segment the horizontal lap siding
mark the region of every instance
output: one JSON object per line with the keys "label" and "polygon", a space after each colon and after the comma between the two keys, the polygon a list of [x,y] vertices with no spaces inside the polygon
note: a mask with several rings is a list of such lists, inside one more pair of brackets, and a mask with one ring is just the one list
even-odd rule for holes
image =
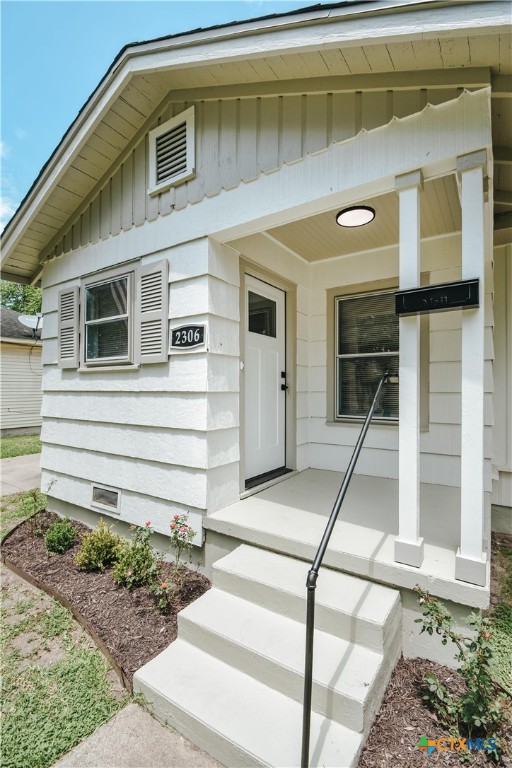
{"label": "horizontal lap siding", "polygon": [[[289,95],[172,103],[158,116],[137,145],[122,155],[108,180],[73,216],[68,228],[54,240],[45,255],[56,256],[90,243],[94,243],[173,212],[251,180],[327,147],[332,143],[347,140],[362,130],[370,130],[388,123],[394,116],[401,117],[418,112],[429,102],[436,103],[452,100],[458,96],[457,88],[427,91],[417,89],[380,92],[362,92]],[[196,177],[155,197],[148,196],[148,131],[191,106],[196,108]]]}
{"label": "horizontal lap siding", "polygon": [[[461,364],[461,333],[462,311],[435,313],[429,316],[429,426],[420,436],[421,454],[421,478],[423,482],[457,486],[460,482]],[[312,266],[312,284],[316,287],[310,291],[309,352],[311,467],[345,470],[362,424],[327,423],[327,355],[333,354],[327,348],[327,330],[326,289],[354,285],[354,293],[365,291],[365,255],[359,255],[356,259],[346,258]],[[398,428],[392,425],[375,425],[370,428],[357,467],[357,473],[398,478]],[[491,299],[492,283],[488,281],[485,298],[484,443],[486,491],[491,489],[491,478],[493,407],[493,368],[492,303]],[[422,268],[429,272],[431,284],[460,279],[460,237],[456,236],[422,243]],[[396,279],[396,253],[389,249],[381,253],[380,278]]]}
{"label": "horizontal lap siding", "polygon": [[30,427],[39,428],[41,424],[41,409],[42,397],[41,382],[42,374],[41,347],[16,345],[1,343],[0,348],[0,373],[1,405],[1,425],[3,430]]}
{"label": "horizontal lap siding", "polygon": [[[121,490],[121,519],[141,523],[148,519],[150,510],[164,533],[166,515],[191,509],[195,516],[209,508],[207,484],[218,478],[222,487],[230,484],[226,469],[238,464],[238,354],[238,287],[233,281],[232,254],[224,264],[224,255],[212,258],[206,238],[142,258],[143,265],[166,256],[169,262],[170,327],[186,323],[205,323],[209,331],[210,355],[203,350],[186,354],[170,354],[168,364],[144,365],[138,370],[81,372],[77,370],[62,370],[57,365],[57,301],[60,288],[79,283],[84,264],[79,255],[70,254],[63,265],[53,262],[44,272],[44,398],[42,410],[44,416],[42,465],[47,483],[55,479],[50,496],[91,509],[91,483],[108,485]],[[99,269],[112,265],[98,261],[93,247],[89,246],[90,260]],[[222,493],[217,492],[217,501],[222,500]]]}

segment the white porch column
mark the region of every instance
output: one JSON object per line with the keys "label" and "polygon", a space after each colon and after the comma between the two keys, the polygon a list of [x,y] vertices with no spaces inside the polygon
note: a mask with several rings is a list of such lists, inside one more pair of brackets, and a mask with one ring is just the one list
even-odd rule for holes
{"label": "white porch column", "polygon": [[[419,537],[420,510],[420,316],[399,317],[399,348],[400,352],[399,371],[399,529],[395,544],[395,561],[420,568],[423,561],[423,539]],[[420,283],[420,192],[423,186],[421,169],[395,178],[395,188],[399,196],[399,286],[401,290],[419,287]]]}
{"label": "white porch column", "polygon": [[484,189],[483,168],[487,162],[487,152],[483,150],[457,158],[457,167],[460,174],[462,217],[462,279],[479,278],[479,307],[462,311],[462,379],[461,396],[462,404],[461,427],[461,532],[460,547],[456,556],[455,577],[460,580],[483,586],[486,582],[486,556],[483,550],[484,486],[484,289],[485,263],[484,221]]}

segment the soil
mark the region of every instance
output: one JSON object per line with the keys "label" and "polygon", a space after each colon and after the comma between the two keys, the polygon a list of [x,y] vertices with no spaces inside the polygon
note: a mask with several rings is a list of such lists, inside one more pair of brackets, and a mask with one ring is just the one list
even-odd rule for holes
{"label": "soil", "polygon": [[[195,571],[185,569],[181,589],[174,594],[170,608],[164,613],[157,608],[154,596],[145,586],[129,590],[115,584],[109,571],[101,572],[83,572],[73,562],[80,546],[80,536],[90,530],[80,522],[72,521],[80,534],[73,547],[64,554],[52,555],[47,552],[43,533],[57,517],[54,513],[43,512],[20,525],[2,542],[2,553],[6,560],[23,570],[40,584],[53,590],[68,601],[81,615],[95,634],[101,639],[122,672],[125,682],[131,685],[134,672],[169,645],[177,637],[177,612],[210,588],[210,583],[206,577]],[[168,564],[164,564],[162,580],[170,581]]]}
{"label": "soil", "polygon": [[[54,589],[76,608],[105,645],[130,682],[136,670],[166,647],[177,635],[177,612],[205,592],[210,586],[209,581],[198,572],[187,570],[182,590],[177,595],[169,612],[163,613],[156,608],[153,595],[145,587],[129,590],[117,586],[109,573],[83,573],[74,564],[74,558],[79,547],[79,542],[64,555],[48,555],[43,537],[35,535],[35,529],[44,530],[56,518],[52,513],[42,512],[37,523],[24,522],[2,544],[2,555],[41,583]],[[464,685],[458,674],[449,668],[421,659],[401,659],[394,670],[381,707],[372,728],[357,768],[414,768],[428,765],[461,766],[461,754],[455,751],[434,751],[428,756],[416,747],[424,734],[429,740],[450,736],[422,699],[421,684],[424,674],[434,672],[453,691],[461,691]],[[500,600],[504,565],[499,550],[503,547],[512,547],[512,537],[493,533],[493,570],[491,584],[491,606]],[[509,716],[500,736],[504,750],[501,765],[512,766],[512,715],[509,709]],[[471,766],[489,768],[491,762],[484,751],[472,752]],[[90,530],[79,523],[74,523],[81,534]]]}

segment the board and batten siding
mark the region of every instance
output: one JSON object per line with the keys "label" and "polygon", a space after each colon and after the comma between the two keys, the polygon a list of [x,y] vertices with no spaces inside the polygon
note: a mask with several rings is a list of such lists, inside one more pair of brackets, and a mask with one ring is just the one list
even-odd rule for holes
{"label": "board and batten siding", "polygon": [[2,341],[0,345],[0,380],[1,402],[1,431],[33,428],[34,432],[38,432],[42,421],[41,416],[42,390],[41,385],[42,379],[41,344],[19,344]]}
{"label": "board and batten siding", "polygon": [[62,369],[57,366],[57,302],[59,290],[80,283],[80,258],[68,260],[67,280],[62,284],[59,260],[46,266],[44,273],[43,417],[42,449],[43,488],[53,481],[50,497],[91,510],[92,483],[121,489],[120,519],[141,524],[150,519],[155,531],[166,534],[172,515],[188,511],[193,529],[200,530],[202,513],[223,506],[227,494],[231,500],[235,464],[238,493],[238,274],[228,257],[221,258],[210,251],[207,238],[143,257],[143,266],[167,257],[169,264],[170,327],[192,322],[205,323],[211,340],[209,355],[203,349],[186,354],[172,353],[167,363],[143,365],[137,370],[114,371]]}
{"label": "board and batten siding", "polygon": [[[171,102],[154,120],[147,132],[116,161],[109,178],[93,191],[73,214],[68,227],[55,238],[42,256],[51,258],[115,235],[202,200],[256,179],[259,175],[271,173],[286,163],[294,163],[309,154],[321,151],[334,142],[342,142],[355,136],[363,130],[370,130],[386,124],[394,117],[400,118],[417,113],[428,104],[437,104],[457,98],[461,89],[417,89],[378,92],[374,91],[233,98],[192,102]],[[196,109],[196,177],[155,197],[148,195],[148,134],[151,129],[192,106]]]}

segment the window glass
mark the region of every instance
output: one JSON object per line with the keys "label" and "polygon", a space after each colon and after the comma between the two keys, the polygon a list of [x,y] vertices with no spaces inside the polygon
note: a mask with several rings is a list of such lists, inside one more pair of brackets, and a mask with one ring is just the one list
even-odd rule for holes
{"label": "window glass", "polygon": [[276,338],[276,302],[268,298],[249,291],[249,312],[248,323],[250,332],[268,336]]}
{"label": "window glass", "polygon": [[127,302],[128,280],[127,276],[122,278],[87,288],[86,301],[86,321],[97,320],[105,318],[119,316],[127,314]]}
{"label": "window glass", "polygon": [[86,326],[86,356],[87,360],[109,358],[126,357],[128,354],[128,323],[127,319],[122,319],[99,324],[90,325]]}
{"label": "window glass", "polygon": [[[336,373],[337,385],[336,398],[337,402],[336,413],[338,417],[365,417],[372,402],[379,380],[386,371],[393,375],[398,375],[399,358],[398,354],[399,338],[398,318],[394,310],[394,293],[387,293],[338,299],[336,303],[337,311],[337,354]],[[379,419],[398,419],[398,384],[387,384],[383,387],[374,418]]]}
{"label": "window glass", "polygon": [[130,350],[130,324],[129,309],[130,275],[125,275],[100,283],[87,286],[85,292],[85,361],[90,362],[108,360],[123,362],[129,360]]}
{"label": "window glass", "polygon": [[119,492],[95,486],[93,489],[93,503],[99,504],[117,509],[118,504]]}

